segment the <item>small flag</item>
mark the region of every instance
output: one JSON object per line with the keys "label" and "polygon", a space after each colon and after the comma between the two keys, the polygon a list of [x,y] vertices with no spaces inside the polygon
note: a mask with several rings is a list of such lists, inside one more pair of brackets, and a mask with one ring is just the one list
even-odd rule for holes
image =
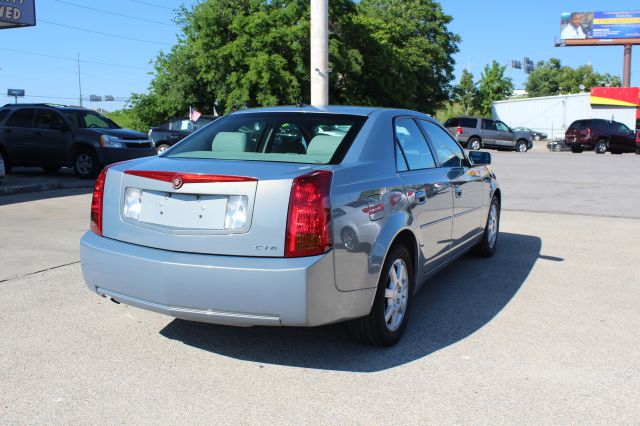
{"label": "small flag", "polygon": [[191,107],[190,106],[189,117],[192,122],[196,122],[200,118],[202,114],[195,109]]}

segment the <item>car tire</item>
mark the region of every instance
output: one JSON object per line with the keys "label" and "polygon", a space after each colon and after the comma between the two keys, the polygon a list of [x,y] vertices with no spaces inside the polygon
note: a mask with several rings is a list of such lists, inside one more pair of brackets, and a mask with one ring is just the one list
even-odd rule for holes
{"label": "car tire", "polygon": [[12,170],[12,166],[9,161],[5,153],[1,151],[0,152],[0,161],[2,161],[4,165],[5,174],[10,174],[11,170]]}
{"label": "car tire", "polygon": [[583,152],[583,148],[571,147],[571,152],[574,153],[581,153]]}
{"label": "car tire", "polygon": [[515,146],[515,151],[523,153],[528,151],[528,145],[526,141],[521,140],[517,142]]}
{"label": "car tire", "polygon": [[603,154],[607,152],[607,143],[605,140],[601,139],[600,141],[599,139],[594,147],[594,150],[596,154]]}
{"label": "car tire", "polygon": [[62,168],[58,166],[43,166],[42,169],[46,172],[44,173],[52,174],[56,173]]}
{"label": "car tire", "polygon": [[357,251],[360,245],[357,235],[353,229],[349,227],[344,227],[341,232],[341,238],[342,242],[347,250],[351,252]]}
{"label": "car tire", "polygon": [[166,150],[170,148],[171,147],[167,144],[162,144],[158,146],[157,145],[156,150],[157,154],[159,155],[166,151]]}
{"label": "car tire", "polygon": [[473,253],[481,257],[488,258],[494,255],[496,250],[499,235],[500,215],[501,207],[498,198],[494,196],[491,202],[483,236],[481,241],[476,246]]}
{"label": "car tire", "polygon": [[95,178],[97,175],[100,169],[96,155],[92,151],[84,149],[86,150],[80,150],[75,154],[74,159],[74,169],[76,176],[85,179]]}
{"label": "car tire", "polygon": [[474,137],[469,140],[467,145],[470,150],[479,150],[482,148],[482,144],[480,139],[475,137]]}
{"label": "car tire", "polygon": [[555,152],[560,152],[561,150],[561,146],[559,144],[555,144],[557,145],[554,145],[553,150]]}
{"label": "car tire", "polygon": [[371,311],[368,316],[349,321],[349,329],[353,337],[362,343],[378,346],[388,347],[396,344],[401,338],[406,328],[411,310],[413,299],[414,283],[414,269],[409,250],[403,244],[397,244],[392,247],[385,261],[380,277],[376,294]]}

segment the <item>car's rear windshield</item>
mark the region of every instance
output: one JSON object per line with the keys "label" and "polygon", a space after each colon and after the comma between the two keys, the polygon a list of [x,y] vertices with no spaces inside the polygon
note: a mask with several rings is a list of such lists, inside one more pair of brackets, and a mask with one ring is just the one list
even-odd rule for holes
{"label": "car's rear windshield", "polygon": [[301,113],[247,113],[233,114],[219,119],[186,138],[164,155],[170,158],[186,158],[306,163],[319,164],[336,164],[342,161],[352,142],[366,120],[366,117],[323,113]]}

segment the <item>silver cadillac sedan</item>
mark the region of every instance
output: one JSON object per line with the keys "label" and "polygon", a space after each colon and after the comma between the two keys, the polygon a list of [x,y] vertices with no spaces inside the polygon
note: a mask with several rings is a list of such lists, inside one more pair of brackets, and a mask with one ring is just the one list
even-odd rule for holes
{"label": "silver cadillac sedan", "polygon": [[143,158],[113,165],[102,171],[96,183],[91,206],[91,229],[81,239],[81,263],[86,284],[96,294],[119,302],[188,320],[239,326],[312,326],[347,321],[355,338],[374,345],[389,346],[399,341],[408,323],[414,295],[428,278],[470,249],[487,258],[495,252],[499,229],[501,193],[490,165],[490,154],[478,150],[467,155],[446,130],[430,116],[407,110],[354,107],[281,107],[234,112],[193,134],[158,157]]}

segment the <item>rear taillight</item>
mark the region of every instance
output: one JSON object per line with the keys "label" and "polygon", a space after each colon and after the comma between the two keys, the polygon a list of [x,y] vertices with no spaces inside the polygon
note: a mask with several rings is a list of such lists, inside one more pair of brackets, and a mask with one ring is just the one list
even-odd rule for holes
{"label": "rear taillight", "polygon": [[636,135],[636,142],[639,143],[640,143],[640,132],[637,132]]}
{"label": "rear taillight", "polygon": [[294,179],[291,191],[288,213],[288,217],[285,241],[285,257],[294,257],[312,256],[324,253],[330,249],[332,245],[330,225],[331,215],[329,199],[332,177],[332,171],[316,171],[298,177]]}
{"label": "rear taillight", "polygon": [[458,127],[456,131],[457,136],[458,135],[463,134],[463,129],[462,127]]}
{"label": "rear taillight", "polygon": [[105,167],[101,172],[98,177],[95,184],[94,189],[91,206],[91,222],[90,227],[93,232],[102,237],[103,202],[103,197],[106,177],[107,175],[108,167]]}
{"label": "rear taillight", "polygon": [[586,133],[589,137],[590,136],[592,132],[590,128],[588,128],[586,129]]}

